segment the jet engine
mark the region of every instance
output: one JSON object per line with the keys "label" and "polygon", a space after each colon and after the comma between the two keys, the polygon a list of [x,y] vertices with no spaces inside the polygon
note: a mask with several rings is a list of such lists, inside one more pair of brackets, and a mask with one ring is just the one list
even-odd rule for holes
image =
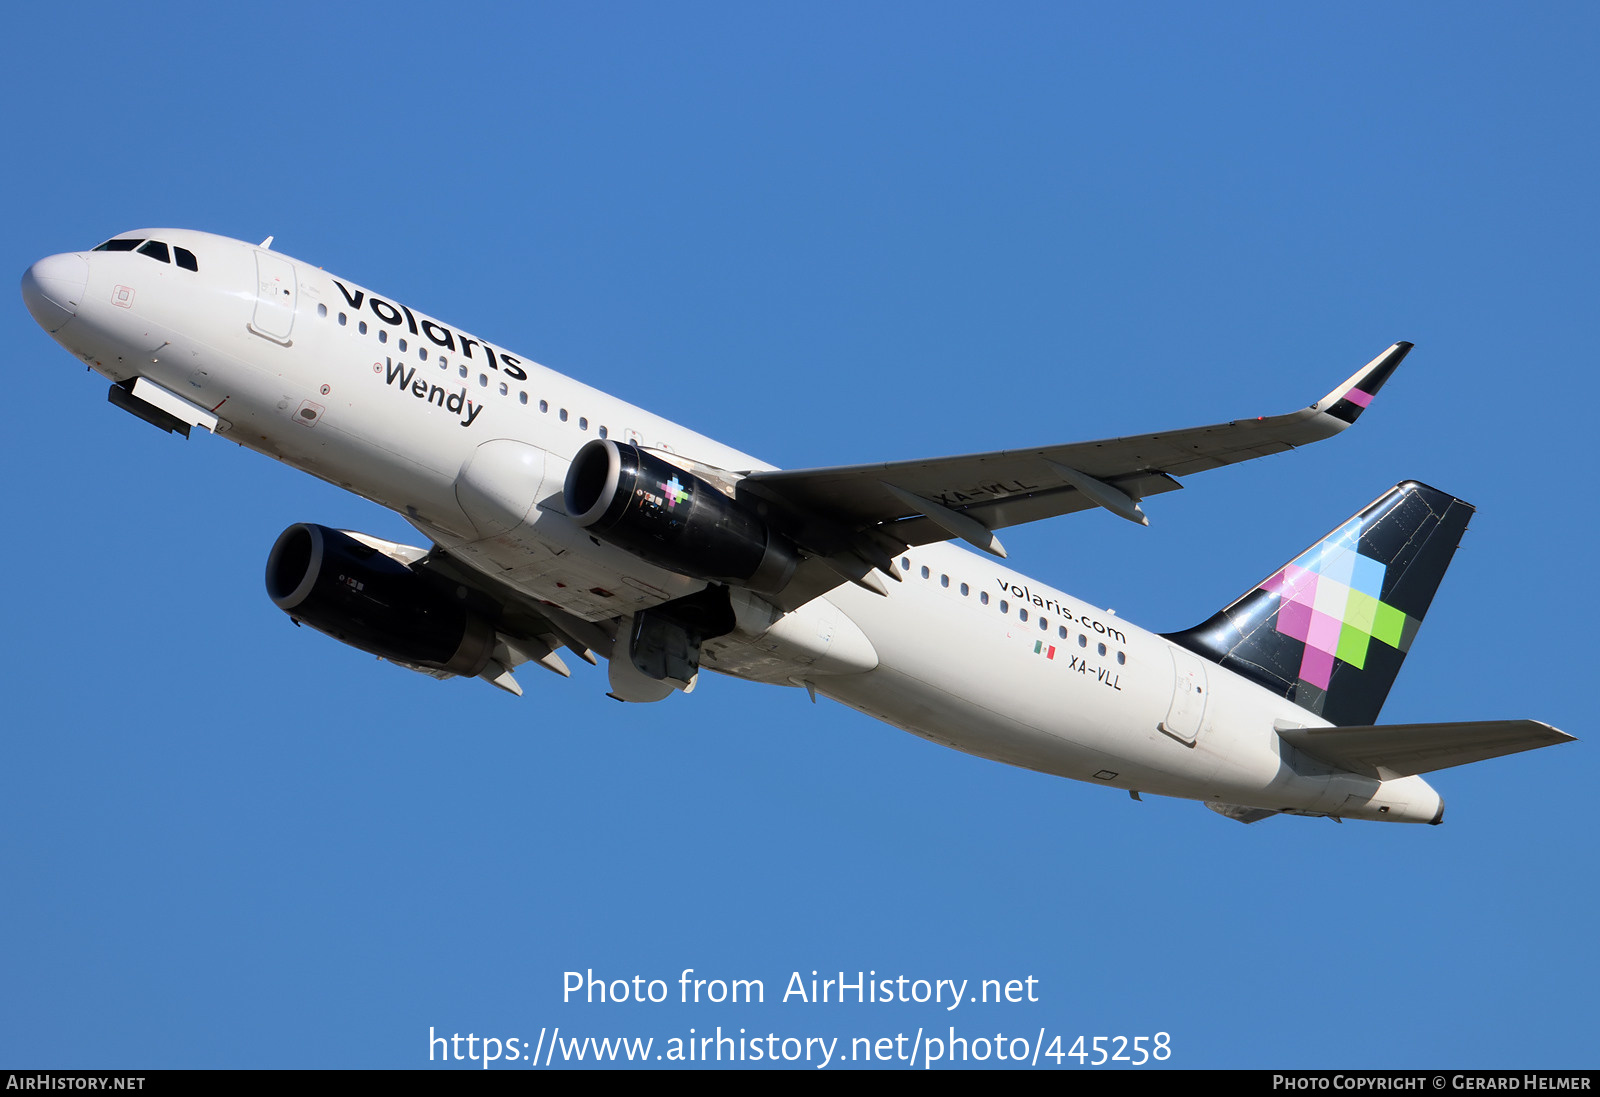
{"label": "jet engine", "polygon": [[580,527],[661,567],[696,578],[724,582],[762,592],[778,592],[788,583],[801,559],[793,544],[751,511],[708,482],[633,445],[607,439],[588,442],[574,458],[563,487],[567,513]]}
{"label": "jet engine", "polygon": [[487,667],[497,638],[493,626],[456,597],[453,589],[430,580],[399,560],[341,531],[302,522],[285,530],[273,545],[266,567],[266,585],[270,598],[294,619],[352,646],[410,668],[443,677],[452,674],[475,677]]}

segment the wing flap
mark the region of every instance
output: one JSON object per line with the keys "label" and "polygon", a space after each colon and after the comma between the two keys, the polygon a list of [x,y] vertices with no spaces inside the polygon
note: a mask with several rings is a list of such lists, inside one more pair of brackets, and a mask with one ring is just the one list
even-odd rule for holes
{"label": "wing flap", "polygon": [[[991,530],[1093,509],[1098,505],[1095,500],[1074,488],[1065,486],[1048,491],[1035,492],[973,504],[961,511]],[[886,533],[907,545],[914,546],[947,539],[949,535],[940,526],[924,517],[917,516],[898,520],[882,527]],[[1135,500],[1180,489],[1184,486],[1165,474],[1153,473],[1113,482]]]}
{"label": "wing flap", "polygon": [[513,641],[508,652],[515,664],[534,660],[563,677],[569,674],[558,657],[552,658],[556,649],[564,647],[591,665],[596,664],[595,651],[609,657],[612,638],[601,625],[574,617],[552,605],[542,603],[503,581],[490,576],[437,547],[415,563],[416,568],[473,590],[489,604],[497,607],[496,630]]}
{"label": "wing flap", "polygon": [[1423,773],[1575,740],[1574,736],[1532,719],[1459,723],[1405,724],[1334,727],[1277,727],[1279,736],[1296,749],[1341,769],[1384,780]]}

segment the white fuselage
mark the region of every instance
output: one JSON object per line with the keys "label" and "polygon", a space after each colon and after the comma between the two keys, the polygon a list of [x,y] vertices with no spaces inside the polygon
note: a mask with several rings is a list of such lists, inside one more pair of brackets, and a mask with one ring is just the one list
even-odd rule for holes
{"label": "white fuselage", "polygon": [[[81,298],[52,336],[114,382],[140,376],[218,416],[218,433],[391,508],[465,564],[580,619],[604,622],[701,589],[706,583],[664,570],[582,531],[562,509],[562,487],[569,463],[583,444],[606,435],[726,471],[770,469],[770,465],[302,262],[234,240],[183,230],[153,230],[139,235],[189,249],[198,257],[198,272],[129,252],[78,253],[40,262],[67,283],[86,267]],[[1326,726],[1302,708],[1163,639],[967,550],[941,543],[908,550],[897,560],[904,582],[887,584],[887,598],[846,583],[767,627],[747,626],[705,644],[704,668],[776,684],[803,685],[895,726],[962,751],[1043,772],[1124,789],[1252,807],[1394,821],[1433,822],[1443,809],[1438,795],[1419,777],[1382,781],[1335,770],[1284,745],[1273,725]]]}

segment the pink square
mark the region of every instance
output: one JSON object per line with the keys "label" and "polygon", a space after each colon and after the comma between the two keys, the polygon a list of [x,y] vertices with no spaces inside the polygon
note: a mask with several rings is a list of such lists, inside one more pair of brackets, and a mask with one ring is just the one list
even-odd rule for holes
{"label": "pink square", "polygon": [[1304,642],[1307,638],[1312,621],[1313,611],[1310,606],[1286,601],[1280,605],[1276,627],[1278,632]]}
{"label": "pink square", "polygon": [[1313,611],[1307,635],[1305,639],[1308,645],[1320,651],[1331,654],[1337,652],[1339,638],[1342,626],[1339,620],[1322,613]]}
{"label": "pink square", "polygon": [[1300,673],[1301,679],[1323,690],[1328,689],[1335,658],[1331,653],[1320,651],[1308,645],[1305,650]]}
{"label": "pink square", "polygon": [[1317,584],[1317,575],[1313,572],[1289,564],[1284,570],[1285,576],[1281,593],[1285,600],[1309,606],[1314,604]]}

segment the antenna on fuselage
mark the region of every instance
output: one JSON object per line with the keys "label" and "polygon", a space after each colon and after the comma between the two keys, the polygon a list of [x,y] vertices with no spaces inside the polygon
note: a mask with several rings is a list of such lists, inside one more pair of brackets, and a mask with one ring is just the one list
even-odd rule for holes
{"label": "antenna on fuselage", "polygon": [[259,246],[260,248],[269,249],[274,239],[274,235],[269,235]]}

